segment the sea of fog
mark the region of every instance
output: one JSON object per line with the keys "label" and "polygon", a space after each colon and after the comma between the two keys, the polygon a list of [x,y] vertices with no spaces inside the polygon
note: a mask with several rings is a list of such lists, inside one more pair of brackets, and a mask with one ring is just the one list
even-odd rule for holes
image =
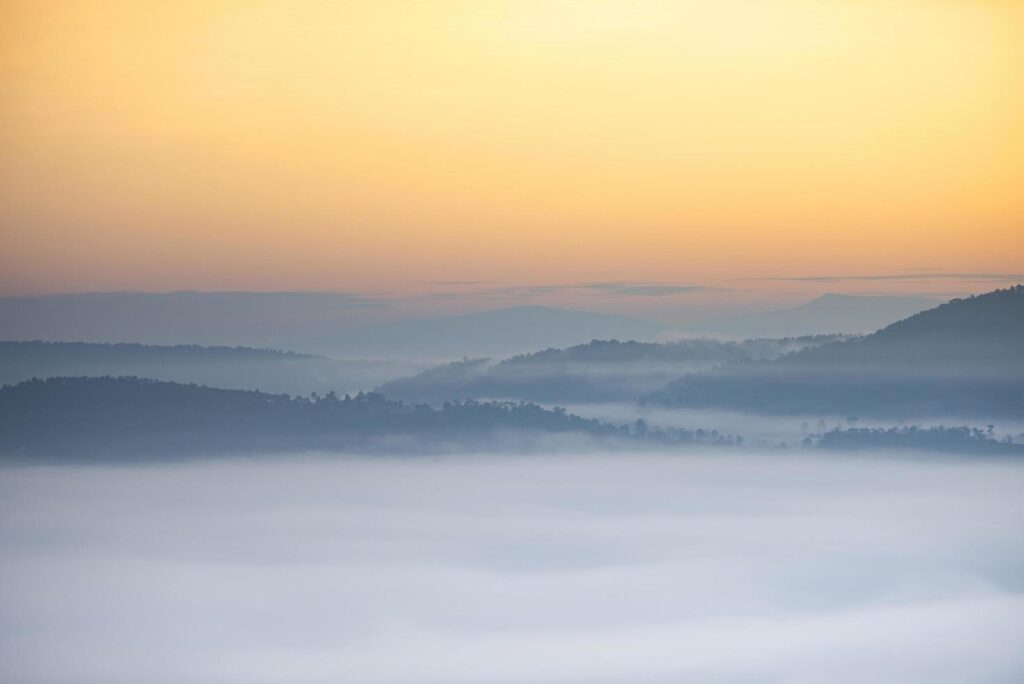
{"label": "sea of fog", "polygon": [[1024,463],[885,454],[796,456],[777,453],[691,451],[673,454],[470,455],[429,458],[281,457],[155,465],[0,467],[0,681],[24,683],[153,683],[551,684],[738,683],[1024,682]]}

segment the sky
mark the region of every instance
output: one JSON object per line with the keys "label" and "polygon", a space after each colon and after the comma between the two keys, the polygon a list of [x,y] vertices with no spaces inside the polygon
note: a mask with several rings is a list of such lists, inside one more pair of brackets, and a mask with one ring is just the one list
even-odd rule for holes
{"label": "sky", "polygon": [[1024,244],[1024,5],[1006,0],[726,0],[698,2],[641,0],[365,2],[4,0],[0,2],[0,295],[117,290],[319,290],[468,300],[518,288],[520,299],[586,303],[587,285],[622,285],[629,301],[725,302],[738,296],[764,301],[827,291],[953,295],[1021,280]]}

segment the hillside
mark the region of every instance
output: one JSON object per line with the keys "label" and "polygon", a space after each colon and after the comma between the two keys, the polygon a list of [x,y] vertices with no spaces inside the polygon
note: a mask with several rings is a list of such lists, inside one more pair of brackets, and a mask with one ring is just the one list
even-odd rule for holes
{"label": "hillside", "polygon": [[871,295],[851,295],[828,293],[797,307],[751,314],[708,322],[697,327],[701,333],[743,338],[754,337],[777,337],[841,333],[852,334],[868,333],[918,312],[934,307],[938,302],[932,299],[921,297]]}
{"label": "hillside", "polygon": [[0,389],[0,453],[7,455],[88,456],[122,458],[150,455],[180,456],[225,453],[345,449],[367,446],[376,438],[396,442],[413,437],[418,443],[480,436],[498,430],[526,430],[538,432],[577,432],[601,435],[619,434],[617,428],[531,405],[496,404],[450,404],[439,410],[392,401],[376,394],[297,398],[251,391],[227,390],[134,378],[57,378],[31,381]]}
{"label": "hillside", "polygon": [[9,459],[37,458],[122,460],[318,450],[330,451],[377,450],[402,453],[458,447],[484,449],[515,444],[543,435],[570,435],[667,443],[726,443],[728,439],[715,433],[649,430],[643,423],[630,429],[524,403],[496,402],[449,403],[439,408],[393,401],[376,394],[295,397],[251,391],[228,390],[143,379],[106,377],[35,380],[0,388],[0,456]]}
{"label": "hillside", "polygon": [[661,387],[683,373],[735,362],[776,358],[786,353],[836,340],[831,336],[786,339],[770,339],[729,342],[701,339],[667,343],[622,342],[615,340],[596,340],[564,349],[551,349],[517,356],[498,362],[483,359],[462,361],[429,369],[417,375],[392,381],[377,388],[384,395],[409,401],[436,402],[461,398],[499,398],[546,402],[588,402],[631,401]]}
{"label": "hillside", "polygon": [[962,299],[957,299],[894,323],[870,335],[841,344],[825,346],[816,350],[808,350],[784,361],[797,364],[825,363],[845,365],[876,366],[892,371],[899,369],[913,369],[936,374],[999,374],[1024,372],[1024,286],[1019,286]]}
{"label": "hillside", "polygon": [[785,414],[885,415],[891,417],[914,417],[934,415],[1012,417],[1024,416],[1024,287],[1019,286],[973,297],[958,299],[900,321],[866,337],[806,349],[769,362],[743,363],[685,376],[643,399],[646,404],[696,408],[711,408]]}

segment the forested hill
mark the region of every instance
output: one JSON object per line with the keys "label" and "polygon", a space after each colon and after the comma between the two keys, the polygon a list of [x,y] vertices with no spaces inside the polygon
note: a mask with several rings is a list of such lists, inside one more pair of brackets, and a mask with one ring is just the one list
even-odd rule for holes
{"label": "forested hill", "polygon": [[909,418],[931,416],[1024,417],[1024,287],[1019,286],[973,297],[958,299],[893,324],[869,336],[799,351],[774,361],[736,364],[683,377],[643,399],[650,404],[789,414],[833,414]]}
{"label": "forested hill", "polygon": [[488,446],[488,437],[500,433],[577,433],[594,437],[646,438],[661,437],[675,441],[692,441],[701,436],[681,431],[663,435],[649,435],[643,426],[630,430],[529,404],[468,402],[446,405],[440,409],[388,400],[380,395],[291,397],[252,391],[228,390],[143,379],[106,377],[33,380],[0,389],[0,453],[7,457],[90,457],[114,459],[286,451],[363,449],[382,444],[395,451],[416,450],[451,441]]}
{"label": "forested hill", "polygon": [[969,340],[986,339],[992,337],[1008,337],[1024,335],[1024,285],[1017,285],[1012,287],[966,298],[954,299],[935,308],[924,311],[892,324],[871,336],[880,339],[929,335],[940,335],[957,339]]}
{"label": "forested hill", "polygon": [[858,334],[870,333],[896,321],[937,305],[939,301],[923,297],[882,295],[858,295],[827,293],[811,301],[793,308],[755,313],[698,324],[697,329],[705,333],[745,337],[773,337],[844,332]]}
{"label": "forested hill", "polygon": [[551,349],[517,356],[498,362],[482,359],[458,362],[429,369],[417,375],[392,381],[377,388],[387,396],[411,401],[438,402],[458,398],[505,398],[545,402],[578,402],[631,401],[663,386],[683,373],[746,360],[773,359],[787,353],[845,338],[838,336],[812,336],[799,338],[759,339],[737,342],[697,339],[668,343],[648,343],[632,341],[600,340],[563,349]]}
{"label": "forested hill", "polygon": [[796,365],[822,363],[886,365],[908,368],[949,372],[955,368],[958,373],[994,371],[1000,374],[1008,372],[1024,372],[1024,286],[1019,285],[1011,288],[951,301],[892,324],[872,334],[843,343],[826,345],[791,355],[783,362]]}

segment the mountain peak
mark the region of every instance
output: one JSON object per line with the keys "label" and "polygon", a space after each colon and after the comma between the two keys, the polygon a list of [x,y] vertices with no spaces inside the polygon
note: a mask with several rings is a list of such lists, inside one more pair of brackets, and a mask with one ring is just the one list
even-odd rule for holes
{"label": "mountain peak", "polygon": [[934,307],[938,302],[932,299],[914,296],[874,295],[857,295],[833,293],[827,293],[793,308],[748,314],[744,316],[711,322],[701,327],[701,332],[747,338],[762,337],[788,337],[823,334],[872,332],[920,311]]}
{"label": "mountain peak", "polygon": [[[993,335],[1004,337],[1011,335],[1024,336],[1024,286],[1016,285],[1009,288],[952,300],[932,309],[920,312],[890,325],[870,337],[889,338],[926,335],[975,339]],[[1017,337],[1018,341],[1024,346],[1024,337]]]}

